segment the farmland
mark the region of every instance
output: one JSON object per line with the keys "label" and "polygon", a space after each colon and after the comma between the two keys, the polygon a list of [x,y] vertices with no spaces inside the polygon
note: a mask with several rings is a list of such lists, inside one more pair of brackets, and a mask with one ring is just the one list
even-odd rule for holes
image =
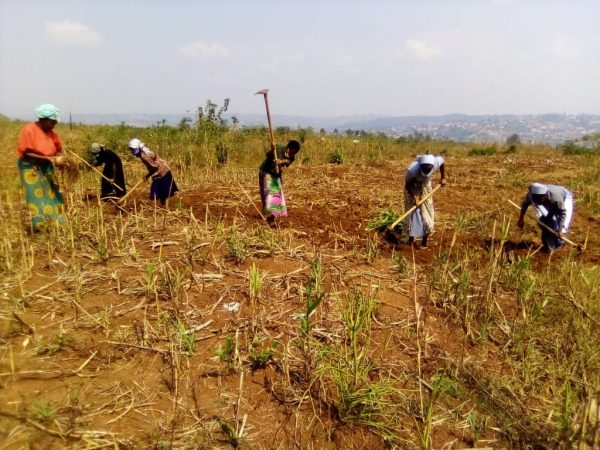
{"label": "farmland", "polygon": [[[129,138],[137,136],[169,162],[181,191],[164,210],[147,200],[147,185],[133,194],[122,208],[98,201],[99,176],[81,166],[79,180],[62,179],[69,212],[65,226],[42,235],[31,235],[15,164],[14,148],[20,123],[0,120],[0,198],[3,229],[0,245],[0,448],[276,448],[345,448],[595,448],[600,440],[598,400],[600,381],[600,164],[596,154],[567,155],[547,146],[527,145],[483,151],[480,145],[422,139],[393,139],[382,136],[345,137],[287,129],[277,132],[278,142],[300,137],[304,144],[296,163],[283,174],[290,217],[269,227],[258,213],[257,170],[268,142],[265,130],[195,128],[58,125],[65,147],[82,155],[91,142],[101,142],[121,153],[129,185],[144,176],[143,167],[124,152]],[[366,230],[370,221],[387,208],[401,212],[403,172],[414,156],[428,151],[445,156],[449,183],[436,196],[436,230],[427,249],[407,246],[396,236]],[[583,252],[569,246],[551,255],[539,252],[538,230],[530,217],[523,232],[515,227],[518,212],[506,200],[520,202],[532,180],[567,185],[577,199],[571,239],[587,245]]]}

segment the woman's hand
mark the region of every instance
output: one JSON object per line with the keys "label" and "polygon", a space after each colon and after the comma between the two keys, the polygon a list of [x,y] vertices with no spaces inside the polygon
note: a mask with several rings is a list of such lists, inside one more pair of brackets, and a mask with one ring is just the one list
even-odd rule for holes
{"label": "woman's hand", "polygon": [[49,158],[53,165],[59,168],[61,168],[69,165],[69,161],[68,160],[65,156],[61,155],[51,158]]}

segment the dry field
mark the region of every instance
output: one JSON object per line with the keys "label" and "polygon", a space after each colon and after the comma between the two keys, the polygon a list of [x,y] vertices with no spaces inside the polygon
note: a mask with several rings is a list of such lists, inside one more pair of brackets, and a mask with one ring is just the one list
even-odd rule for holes
{"label": "dry field", "polygon": [[[83,169],[79,181],[65,184],[70,220],[60,231],[30,236],[12,152],[17,127],[5,125],[1,151],[0,322],[0,448],[173,449],[222,448],[274,449],[429,448],[598,448],[600,435],[597,405],[600,382],[600,190],[598,157],[565,156],[550,148],[520,146],[518,152],[469,157],[468,148],[429,143],[427,148],[387,143],[354,148],[344,137],[336,145],[352,154],[340,165],[327,164],[322,156],[330,142],[309,135],[305,148],[306,157],[283,174],[290,216],[273,227],[266,226],[257,210],[256,164],[234,161],[223,167],[187,167],[168,152],[181,193],[165,211],[147,200],[147,190],[136,192],[122,209],[97,201],[97,176]],[[445,151],[449,184],[435,196],[437,227],[429,249],[413,248],[385,234],[365,231],[370,220],[386,208],[401,212],[403,171],[418,150]],[[518,212],[506,200],[520,202],[530,181],[553,182],[571,187],[577,202],[571,239],[588,244],[583,252],[567,247],[551,255],[538,253],[539,235],[530,217],[523,232],[515,227]],[[78,132],[71,143],[81,153],[92,130]],[[130,183],[143,172],[128,159],[126,172]],[[260,158],[260,145],[253,146],[254,162]]]}

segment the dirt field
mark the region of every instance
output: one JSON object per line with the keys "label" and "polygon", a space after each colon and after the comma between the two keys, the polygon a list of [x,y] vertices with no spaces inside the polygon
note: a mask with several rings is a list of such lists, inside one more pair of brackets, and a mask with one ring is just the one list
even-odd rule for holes
{"label": "dirt field", "polygon": [[[435,302],[434,275],[460,278],[460,272],[440,269],[471,255],[470,284],[481,286],[481,298],[486,296],[486,278],[499,245],[502,223],[510,219],[510,231],[497,258],[501,265],[528,258],[532,272],[549,277],[560,264],[575,264],[581,270],[596,267],[600,258],[600,218],[580,185],[573,188],[577,202],[571,238],[588,246],[583,253],[566,247],[553,254],[531,253],[539,247],[539,234],[530,216],[523,232],[514,227],[519,213],[506,200],[520,202],[530,181],[572,185],[590,169],[576,159],[553,154],[517,154],[482,157],[446,157],[448,184],[434,198],[437,222],[428,250],[409,246],[389,235],[366,232],[367,223],[386,207],[402,212],[402,180],[407,161],[372,165],[293,166],[283,177],[290,216],[271,228],[260,218],[255,182],[221,181],[194,186],[190,179],[167,211],[154,208],[139,191],[121,211],[107,204],[99,206],[93,195],[71,197],[72,232],[57,236],[59,245],[49,244],[51,237],[22,235],[2,242],[23,257],[4,267],[1,329],[0,402],[0,448],[316,448],[411,448],[528,447],[550,448],[541,438],[554,420],[535,422],[535,411],[545,417],[555,408],[535,392],[503,391],[485,401],[485,380],[521,377],[506,350],[517,339],[497,321],[487,334],[466,326],[442,300]],[[390,387],[373,406],[360,396],[359,406],[344,404],[335,367],[354,357],[343,305],[356,290],[375,299],[368,328],[357,338],[366,379],[355,383],[353,394],[374,384]],[[310,337],[301,330],[311,263],[317,259],[323,266],[323,299],[311,317]],[[517,295],[498,283],[489,287],[493,313],[512,325],[523,313]],[[4,219],[14,223],[22,206],[6,195]],[[454,380],[442,389],[440,380]]]}

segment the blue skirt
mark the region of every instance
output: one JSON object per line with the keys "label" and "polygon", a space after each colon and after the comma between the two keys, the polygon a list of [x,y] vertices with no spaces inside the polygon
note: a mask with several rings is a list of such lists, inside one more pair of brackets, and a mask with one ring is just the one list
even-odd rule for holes
{"label": "blue skirt", "polygon": [[172,175],[170,171],[161,177],[153,179],[150,191],[150,199],[154,201],[154,200],[158,200],[162,204],[164,204],[167,198],[171,197],[179,190]]}

